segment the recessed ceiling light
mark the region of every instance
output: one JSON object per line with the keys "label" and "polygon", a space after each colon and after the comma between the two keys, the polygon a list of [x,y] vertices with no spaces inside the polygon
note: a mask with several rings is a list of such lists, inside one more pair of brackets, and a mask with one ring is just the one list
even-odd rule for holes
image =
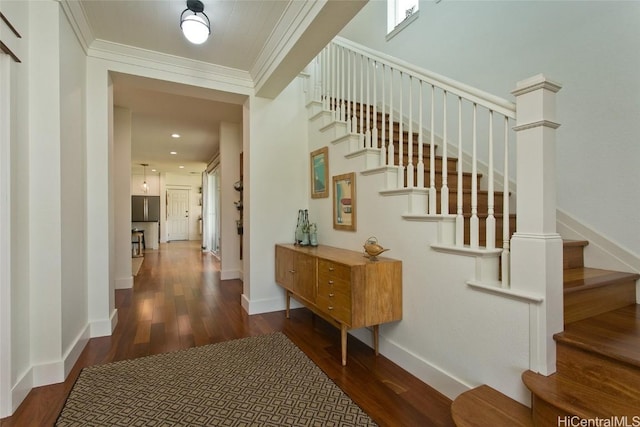
{"label": "recessed ceiling light", "polygon": [[180,138],[181,135],[176,133],[174,133],[170,135],[172,136],[170,137],[175,138]]}
{"label": "recessed ceiling light", "polygon": [[184,169],[186,167],[182,165],[179,166],[180,169]]}
{"label": "recessed ceiling light", "polygon": [[152,169],[152,172],[156,172],[157,170],[156,169]]}
{"label": "recessed ceiling light", "polygon": [[171,155],[175,155],[178,153],[174,151],[171,151],[170,153]]}

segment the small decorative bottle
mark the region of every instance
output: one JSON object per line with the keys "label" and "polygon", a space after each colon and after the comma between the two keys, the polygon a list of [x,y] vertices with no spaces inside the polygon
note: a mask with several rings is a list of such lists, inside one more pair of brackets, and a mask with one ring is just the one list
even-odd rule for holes
{"label": "small decorative bottle", "polygon": [[314,247],[318,246],[317,233],[317,225],[316,223],[312,223],[309,227],[309,232],[310,240],[309,238],[310,244],[313,248]]}
{"label": "small decorative bottle", "polygon": [[304,225],[304,212],[301,208],[298,213],[297,225],[295,231],[295,240],[294,244],[299,245],[302,243],[304,237],[304,233],[303,229]]}
{"label": "small decorative bottle", "polygon": [[309,226],[308,215],[308,211],[306,208],[304,211],[303,227],[302,228],[303,232],[303,236],[302,241],[300,244],[302,246],[308,246],[310,242],[309,241]]}

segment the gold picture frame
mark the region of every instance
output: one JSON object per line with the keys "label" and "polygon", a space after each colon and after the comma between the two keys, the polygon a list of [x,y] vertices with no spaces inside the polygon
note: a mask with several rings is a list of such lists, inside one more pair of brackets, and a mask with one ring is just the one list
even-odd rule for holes
{"label": "gold picture frame", "polygon": [[356,177],[354,172],[344,174],[333,176],[333,228],[339,230],[356,231]]}
{"label": "gold picture frame", "polygon": [[328,181],[329,171],[328,147],[324,147],[310,153],[311,187],[311,198],[327,198],[329,195],[329,185]]}

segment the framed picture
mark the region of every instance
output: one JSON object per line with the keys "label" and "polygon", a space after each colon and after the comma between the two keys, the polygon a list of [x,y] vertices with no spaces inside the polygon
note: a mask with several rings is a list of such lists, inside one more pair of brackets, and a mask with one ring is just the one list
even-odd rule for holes
{"label": "framed picture", "polygon": [[328,147],[323,147],[310,153],[311,187],[311,198],[325,198],[329,196],[328,178],[329,170]]}
{"label": "framed picture", "polygon": [[356,188],[355,173],[346,173],[348,174],[337,175],[333,177],[333,229],[356,231]]}

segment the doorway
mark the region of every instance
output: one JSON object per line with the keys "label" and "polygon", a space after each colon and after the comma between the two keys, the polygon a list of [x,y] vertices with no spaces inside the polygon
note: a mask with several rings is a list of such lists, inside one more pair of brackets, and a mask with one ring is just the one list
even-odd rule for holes
{"label": "doorway", "polygon": [[167,241],[188,240],[189,238],[189,189],[167,189]]}

